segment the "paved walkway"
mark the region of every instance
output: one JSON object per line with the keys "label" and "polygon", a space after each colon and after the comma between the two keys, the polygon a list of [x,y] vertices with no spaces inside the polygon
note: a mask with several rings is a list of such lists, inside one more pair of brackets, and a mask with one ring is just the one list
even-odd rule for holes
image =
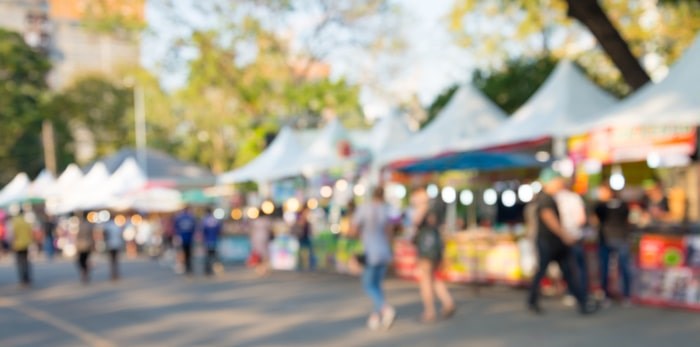
{"label": "paved walkway", "polygon": [[65,261],[36,264],[35,269],[37,283],[32,290],[20,290],[15,283],[14,267],[6,263],[0,265],[0,347],[32,346],[366,346],[476,346],[491,347],[514,346],[522,347],[575,346],[695,347],[700,345],[700,314],[648,308],[612,308],[592,317],[581,317],[555,300],[544,302],[547,313],[544,317],[534,317],[523,310],[524,292],[505,288],[485,288],[477,298],[470,287],[452,287],[460,309],[453,320],[424,326],[417,321],[421,311],[417,290],[411,283],[391,279],[387,285],[389,300],[398,307],[399,319],[390,332],[370,332],[364,326],[366,313],[370,305],[361,290],[357,279],[333,274],[307,273],[277,273],[260,280],[245,268],[234,268],[214,279],[197,276],[187,279],[154,262],[139,260],[124,264],[125,279],[115,284],[107,281],[107,266],[101,261],[97,262],[93,283],[88,286],[79,285],[73,264]]}

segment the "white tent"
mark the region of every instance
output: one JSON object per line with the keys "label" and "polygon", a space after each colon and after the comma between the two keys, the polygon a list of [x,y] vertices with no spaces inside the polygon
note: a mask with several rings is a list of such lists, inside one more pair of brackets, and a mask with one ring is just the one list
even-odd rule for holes
{"label": "white tent", "polygon": [[351,141],[350,134],[336,118],[327,125],[303,153],[295,158],[294,164],[287,167],[279,167],[276,171],[276,178],[281,178],[303,174],[308,175],[341,166],[348,161],[342,157],[339,150],[339,144],[343,141]]}
{"label": "white tent", "polygon": [[596,121],[583,124],[577,129],[580,134],[600,127],[613,127],[617,126],[626,127],[644,125],[700,125],[700,89],[697,82],[700,81],[700,35],[672,67],[667,77],[658,83],[649,83],[621,102],[618,106],[611,109]]}
{"label": "white tent", "polygon": [[446,106],[428,126],[410,138],[402,145],[378,157],[378,164],[382,166],[396,161],[414,159],[425,158],[443,153],[457,141],[473,137],[498,126],[506,120],[506,114],[485,96],[470,85],[465,85],[460,88]]}
{"label": "white tent", "polygon": [[221,184],[228,184],[249,181],[265,182],[281,177],[279,170],[286,170],[296,165],[295,161],[302,157],[304,149],[299,142],[295,133],[290,127],[284,127],[267,149],[247,165],[219,176],[218,181]]}
{"label": "white tent", "polygon": [[547,138],[558,138],[573,134],[581,122],[589,122],[600,117],[603,112],[611,107],[616,103],[616,99],[598,87],[591,81],[571,62],[567,60],[562,60],[538,91],[501,126],[475,137],[463,139],[450,148],[450,151],[467,151],[514,144]]}
{"label": "white tent", "polygon": [[31,183],[26,173],[18,173],[0,192],[0,206],[9,204],[23,200],[27,197],[28,191]]}
{"label": "white tent", "polygon": [[384,152],[404,143],[411,137],[412,133],[408,126],[400,114],[393,114],[379,119],[370,132],[371,141],[369,145],[373,156],[375,158],[379,156]]}
{"label": "white tent", "polygon": [[83,178],[83,174],[79,167],[75,164],[70,164],[59,177],[56,181],[55,184],[48,189],[46,195],[47,212],[54,214],[65,212],[65,208],[62,207],[67,204],[69,198],[74,191],[77,190],[80,183]]}
{"label": "white tent", "polygon": [[118,197],[141,188],[146,184],[148,179],[143,171],[139,166],[134,158],[127,158],[111,176],[108,181],[108,185],[110,188],[110,193],[112,197]]}
{"label": "white tent", "polygon": [[38,198],[43,199],[47,198],[49,193],[53,187],[56,183],[56,179],[51,172],[47,170],[43,170],[35,179],[31,184],[29,188],[28,197],[31,198]]}
{"label": "white tent", "polygon": [[180,192],[174,189],[166,188],[150,188],[129,195],[131,207],[137,210],[147,212],[175,212],[183,207],[182,196]]}

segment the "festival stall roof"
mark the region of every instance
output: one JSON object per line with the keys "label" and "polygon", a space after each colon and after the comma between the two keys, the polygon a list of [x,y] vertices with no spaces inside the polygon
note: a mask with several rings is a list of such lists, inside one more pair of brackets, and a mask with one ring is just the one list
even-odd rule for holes
{"label": "festival stall roof", "polygon": [[343,141],[351,141],[350,136],[348,132],[337,119],[333,119],[322,131],[318,136],[301,155],[295,158],[294,165],[286,167],[278,167],[276,170],[276,178],[290,177],[303,174],[308,175],[341,166],[347,161],[339,152],[339,144]]}
{"label": "festival stall roof", "polygon": [[515,168],[526,168],[543,167],[550,164],[537,161],[532,155],[521,153],[493,152],[477,151],[475,152],[465,152],[431,158],[412,163],[401,167],[399,170],[408,173],[417,173],[440,172],[452,170],[477,170],[484,171],[503,170]]}
{"label": "festival stall roof", "polygon": [[296,165],[295,161],[302,157],[305,150],[298,140],[294,130],[288,127],[284,127],[279,133],[267,149],[252,161],[246,165],[237,169],[223,174],[218,177],[219,184],[229,184],[250,181],[265,182],[270,181],[278,177],[277,169]]}
{"label": "festival stall roof", "polygon": [[411,137],[412,133],[407,124],[399,114],[392,114],[384,117],[378,120],[371,131],[371,141],[369,145],[369,148],[374,158],[380,156],[384,151],[392,149],[399,145],[404,143]]}
{"label": "festival stall roof", "polygon": [[31,183],[26,173],[18,173],[0,192],[0,206],[3,206],[17,202],[25,199]]}
{"label": "festival stall roof", "polygon": [[52,188],[56,183],[56,179],[50,171],[46,170],[42,170],[40,173],[31,184],[29,188],[28,195],[28,199],[46,199],[49,193]]}
{"label": "festival stall roof", "polygon": [[430,157],[443,153],[451,147],[455,142],[475,136],[498,126],[506,120],[506,114],[473,86],[465,85],[460,88],[446,106],[431,123],[422,130],[414,135],[404,144],[380,156],[377,163],[382,166],[399,161],[407,161]]}
{"label": "festival stall roof", "polygon": [[621,127],[667,125],[700,125],[700,89],[697,84],[700,79],[700,37],[699,35],[684,54],[672,67],[667,77],[658,83],[649,83],[604,114],[598,120],[584,124],[577,128],[579,134],[604,127]]}
{"label": "festival stall roof", "polygon": [[[217,178],[207,169],[196,164],[177,159],[163,152],[152,149],[147,149],[145,155],[147,164],[145,170],[141,168],[149,181],[154,181],[171,182],[179,189],[207,187],[213,185]],[[123,163],[129,159],[136,160],[138,151],[131,148],[127,148],[99,160],[105,164],[109,172],[115,172]]]}
{"label": "festival stall roof", "polygon": [[83,173],[76,164],[70,164],[57,179],[55,184],[48,189],[46,195],[46,207],[48,212],[55,214],[63,212],[62,206],[66,204],[68,199],[72,192],[76,190],[83,178]]}
{"label": "festival stall roof", "polygon": [[147,182],[147,178],[145,174],[138,165],[134,158],[127,158],[110,177],[108,183],[110,187],[110,194],[113,196],[119,196],[144,187]]}
{"label": "festival stall roof", "polygon": [[551,138],[559,138],[575,134],[575,130],[580,124],[600,118],[602,113],[616,104],[616,99],[601,89],[586,77],[583,72],[570,61],[562,60],[545,82],[529,100],[512,115],[510,119],[498,127],[474,137],[464,138],[449,148],[448,152],[464,152],[518,144]]}
{"label": "festival stall roof", "polygon": [[64,191],[66,195],[63,196],[63,202],[57,207],[56,212],[61,213],[65,213],[76,210],[84,210],[99,207],[105,207],[99,204],[102,203],[101,198],[109,188],[108,183],[110,176],[105,164],[101,162],[97,162],[83,178],[72,189]]}

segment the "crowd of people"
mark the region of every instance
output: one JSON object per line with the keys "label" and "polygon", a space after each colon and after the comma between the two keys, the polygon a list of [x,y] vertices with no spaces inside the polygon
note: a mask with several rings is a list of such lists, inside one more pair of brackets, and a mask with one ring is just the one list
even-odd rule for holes
{"label": "crowd of people", "polygon": [[[537,267],[527,295],[527,308],[536,315],[544,312],[540,304],[540,289],[542,281],[548,274],[551,263],[556,263],[565,282],[569,296],[581,314],[590,314],[611,303],[613,298],[621,298],[624,305],[630,304],[632,276],[630,242],[633,209],[617,192],[604,185],[598,188],[595,203],[587,205],[582,197],[567,188],[567,181],[555,171],[546,168],[540,175],[542,190],[524,212],[537,253]],[[361,206],[349,208],[340,220],[346,237],[361,240],[363,251],[355,255],[355,261],[362,266],[361,284],[373,306],[367,321],[368,327],[373,330],[391,328],[398,312],[389,304],[382,285],[394,258],[392,254],[392,240],[398,221],[393,217],[382,188],[377,186]],[[428,323],[451,318],[457,310],[457,305],[439,271],[443,260],[444,211],[435,199],[431,199],[423,186],[411,192],[409,228],[418,256],[417,270],[418,290],[423,306],[422,322]],[[204,273],[210,276],[216,272],[218,241],[223,230],[223,222],[207,207],[199,217],[187,206],[168,219],[166,230],[161,236],[164,250],[170,247],[178,250],[182,272],[188,276],[194,274],[193,257],[196,242],[200,242],[204,249]],[[110,276],[112,280],[120,279],[119,256],[128,244],[125,234],[129,221],[117,213],[98,223],[89,221],[89,212],[73,214],[70,224],[75,230],[75,256],[81,282],[90,282],[90,258],[99,240],[110,264]],[[29,250],[36,241],[35,230],[41,230],[45,255],[50,259],[55,251],[57,220],[43,211],[33,212],[38,228],[29,221],[24,210],[19,209],[11,218],[2,218],[3,243],[15,252],[20,285],[27,288],[32,282]],[[260,276],[268,273],[270,243],[274,238],[276,224],[270,216],[260,216],[248,224],[254,266]],[[299,250],[298,270],[315,270],[316,262],[312,234],[313,218],[311,209],[303,205],[287,232],[297,239]],[[669,203],[658,183],[648,181],[645,185],[646,199],[636,208],[642,208],[640,216],[648,222],[670,220]],[[594,233],[598,242],[600,271],[599,286],[603,294],[603,300],[592,295],[589,266],[586,256],[585,243]],[[615,257],[622,289],[619,293],[611,288],[609,281],[610,260]],[[435,297],[439,300],[441,310],[438,315]]]}

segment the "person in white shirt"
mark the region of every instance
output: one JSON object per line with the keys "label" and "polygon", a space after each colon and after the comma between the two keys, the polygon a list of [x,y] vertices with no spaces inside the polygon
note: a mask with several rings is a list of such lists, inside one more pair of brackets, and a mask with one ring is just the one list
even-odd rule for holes
{"label": "person in white shirt", "polygon": [[[585,204],[581,196],[574,192],[568,189],[563,189],[554,196],[558,208],[560,212],[561,223],[564,230],[570,237],[576,241],[571,247],[572,251],[571,253],[575,263],[575,270],[578,275],[579,284],[586,294],[589,290],[587,266],[584,245],[583,229],[586,223],[586,211]],[[567,302],[574,303],[573,296],[568,298]]]}
{"label": "person in white shirt", "polygon": [[124,246],[123,232],[124,228],[116,223],[114,218],[111,218],[110,220],[103,224],[103,230],[106,247],[109,253],[110,266],[111,272],[111,279],[114,281],[119,279],[119,271],[118,262],[119,254]]}

